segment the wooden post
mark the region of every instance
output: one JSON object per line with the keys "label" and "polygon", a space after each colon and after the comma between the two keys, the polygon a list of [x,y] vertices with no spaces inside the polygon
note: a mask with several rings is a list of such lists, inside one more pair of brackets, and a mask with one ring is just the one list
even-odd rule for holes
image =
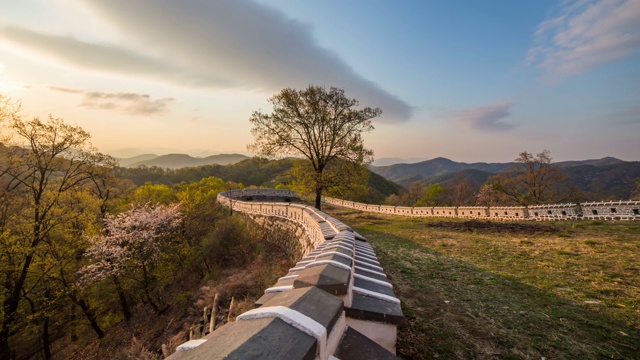
{"label": "wooden post", "polygon": [[235,300],[233,296],[232,295],[231,303],[229,308],[228,319],[227,317],[227,322],[230,322],[232,317],[232,314],[235,308]]}
{"label": "wooden post", "polygon": [[205,306],[203,310],[203,331],[202,329],[203,336],[207,335],[209,332],[210,326],[209,321],[210,323],[210,314],[211,314],[209,306]]}
{"label": "wooden post", "polygon": [[215,329],[217,313],[218,301],[218,292],[214,297],[211,313],[210,327],[209,332],[212,333]]}
{"label": "wooden post", "polygon": [[166,358],[170,356],[170,354],[169,350],[167,346],[167,344],[163,343],[161,347],[162,352],[163,356],[163,358]]}

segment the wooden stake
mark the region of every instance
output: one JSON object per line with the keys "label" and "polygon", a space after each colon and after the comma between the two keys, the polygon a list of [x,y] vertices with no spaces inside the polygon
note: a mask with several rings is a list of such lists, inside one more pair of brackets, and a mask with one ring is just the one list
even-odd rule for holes
{"label": "wooden stake", "polygon": [[211,313],[210,327],[209,332],[212,333],[215,329],[217,313],[218,301],[218,292],[214,297]]}
{"label": "wooden stake", "polygon": [[235,308],[235,301],[234,297],[232,297],[228,315],[227,322],[231,322],[232,314]]}

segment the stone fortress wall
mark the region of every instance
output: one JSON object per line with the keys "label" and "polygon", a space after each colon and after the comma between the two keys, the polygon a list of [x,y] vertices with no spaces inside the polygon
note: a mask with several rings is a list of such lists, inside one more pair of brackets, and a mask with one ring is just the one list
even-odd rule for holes
{"label": "stone fortress wall", "polygon": [[512,220],[531,220],[540,221],[585,219],[590,220],[640,220],[640,201],[624,201],[590,202],[578,204],[571,203],[528,206],[504,206],[484,207],[480,206],[460,207],[412,207],[373,205],[338,199],[325,197],[324,202],[334,205],[363,211],[417,217],[452,217],[474,219],[483,219],[507,221]]}
{"label": "stone fortress wall", "polygon": [[295,203],[298,199],[296,194],[288,190],[260,189],[222,191],[218,196],[218,202],[236,211],[255,217],[286,219],[292,226],[304,228],[305,235],[300,241],[304,250],[303,258],[271,287],[265,290],[265,294],[255,304],[256,308],[239,315],[235,322],[229,323],[198,340],[191,340],[181,345],[169,359],[219,359],[223,358],[246,359],[262,358],[295,360],[300,359],[395,359],[397,327],[404,320],[400,304],[373,250],[364,238],[340,221],[310,206]]}

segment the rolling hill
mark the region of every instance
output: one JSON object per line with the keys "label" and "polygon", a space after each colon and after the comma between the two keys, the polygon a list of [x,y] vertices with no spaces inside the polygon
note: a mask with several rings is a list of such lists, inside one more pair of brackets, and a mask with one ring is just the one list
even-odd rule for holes
{"label": "rolling hill", "polygon": [[249,158],[247,156],[239,154],[219,154],[201,158],[192,156],[185,154],[170,154],[159,156],[151,154],[147,154],[145,155],[141,155],[131,158],[123,159],[119,160],[121,166],[126,167],[137,167],[141,166],[166,168],[171,169],[178,169],[188,167],[194,167],[213,164],[224,165],[233,164]]}
{"label": "rolling hill", "polygon": [[456,162],[446,158],[438,157],[438,158],[411,164],[397,164],[389,166],[375,167],[371,167],[372,171],[388,179],[401,185],[405,186],[414,181],[419,181],[428,178],[450,174],[465,170],[471,169],[480,170],[489,173],[496,173],[507,170],[514,163],[470,163]]}
{"label": "rolling hill", "polygon": [[[588,200],[617,199],[628,199],[635,187],[635,181],[640,178],[640,162],[629,162],[611,157],[605,157],[601,159],[593,159],[578,161],[564,161],[553,164],[560,167],[567,177],[567,185],[572,185],[581,190],[583,198]],[[439,183],[444,186],[455,177],[463,177],[468,180],[477,188],[491,176],[508,169],[515,163],[462,163],[443,158],[436,158],[413,164],[399,164],[382,167],[371,167],[372,171],[394,182],[406,187],[413,182],[418,181],[424,185]]]}
{"label": "rolling hill", "polygon": [[[515,164],[514,162],[504,163],[472,163],[456,162],[445,158],[439,157],[434,159],[411,164],[398,164],[387,166],[371,166],[372,171],[388,179],[401,185],[406,186],[412,182],[419,181],[425,184],[444,181],[448,179],[447,175],[454,174],[461,171],[472,170],[478,170],[487,174],[481,175],[478,173],[471,173],[472,177],[480,179],[489,175],[505,171]],[[627,163],[627,162],[611,157],[607,157],[600,159],[592,159],[580,161],[568,161],[553,163],[558,166],[564,169],[577,166],[612,166]]]}
{"label": "rolling hill", "polygon": [[123,167],[128,167],[134,165],[132,164],[140,163],[151,160],[158,157],[158,155],[152,154],[142,154],[144,155],[140,155],[128,158],[120,159],[118,159],[119,165]]}
{"label": "rolling hill", "polygon": [[562,168],[569,181],[569,182],[585,192],[585,197],[591,200],[601,200],[606,199],[610,200],[629,199],[635,186],[635,182],[640,178],[640,162],[637,161],[633,162],[622,162],[597,166],[588,164]]}

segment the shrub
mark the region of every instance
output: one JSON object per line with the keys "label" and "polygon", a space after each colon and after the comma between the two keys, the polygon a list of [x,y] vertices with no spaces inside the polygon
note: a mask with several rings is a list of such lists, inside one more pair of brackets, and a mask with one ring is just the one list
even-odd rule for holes
{"label": "shrub", "polygon": [[249,228],[244,220],[236,216],[222,219],[217,222],[215,229],[204,238],[203,253],[205,260],[210,263],[212,262],[224,268],[231,267],[239,267],[244,265],[254,258],[257,254],[259,248],[257,239],[259,239],[255,231]]}

